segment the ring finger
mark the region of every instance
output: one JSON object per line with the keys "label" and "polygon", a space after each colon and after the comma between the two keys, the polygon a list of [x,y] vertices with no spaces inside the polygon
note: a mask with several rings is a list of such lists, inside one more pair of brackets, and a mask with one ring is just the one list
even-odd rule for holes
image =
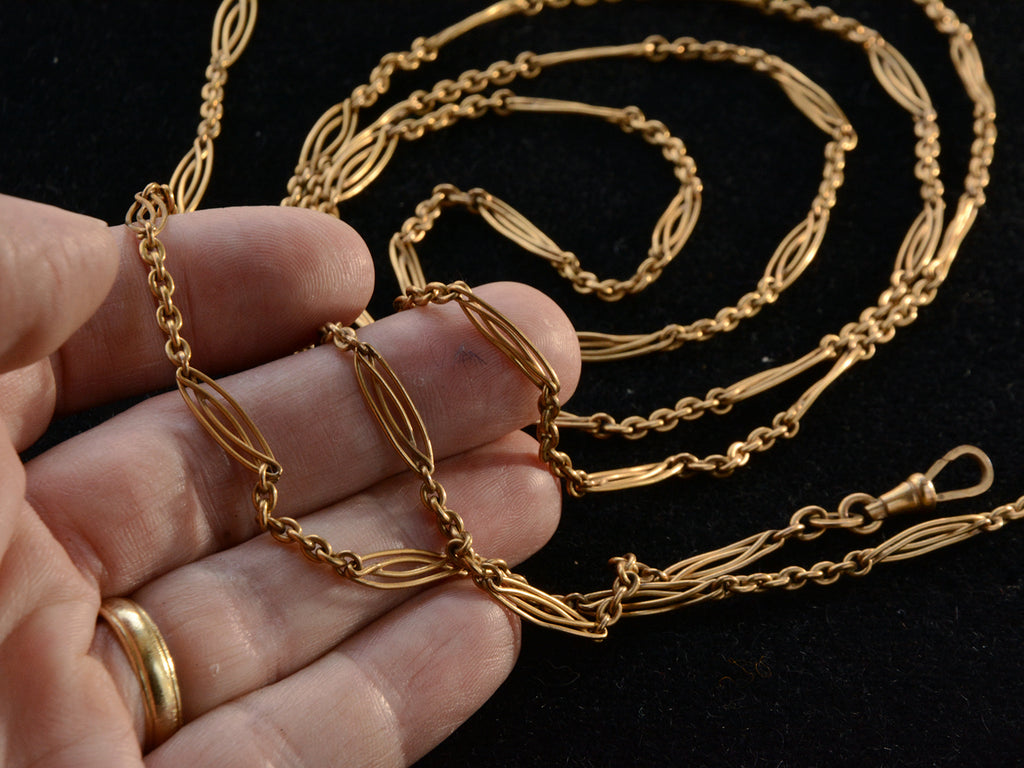
{"label": "ring finger", "polygon": [[[378,590],[350,583],[328,569],[311,563],[294,550],[263,536],[170,572],[133,595],[160,627],[176,665],[187,720],[191,720],[229,700],[276,682],[304,667],[412,595],[412,590]],[[494,443],[442,462],[437,470],[482,553],[519,562],[546,542],[557,522],[559,502],[558,486],[535,457],[535,442],[518,432]],[[443,543],[427,512],[419,505],[417,480],[410,476],[399,476],[303,519],[303,527],[343,547],[363,553],[401,547],[440,548]],[[140,724],[142,707],[138,684],[119,647],[104,632],[93,649],[113,671]]]}

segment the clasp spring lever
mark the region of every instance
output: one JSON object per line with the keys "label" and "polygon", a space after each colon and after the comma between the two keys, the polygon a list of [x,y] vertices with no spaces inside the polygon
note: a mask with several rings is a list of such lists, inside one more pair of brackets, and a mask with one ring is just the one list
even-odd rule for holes
{"label": "clasp spring lever", "polygon": [[[961,445],[951,450],[932,465],[926,473],[915,473],[891,490],[882,494],[874,501],[865,506],[865,511],[872,520],[880,520],[890,515],[919,510],[930,510],[939,502],[968,498],[982,494],[990,488],[994,477],[993,465],[988,455],[975,446]],[[935,489],[934,479],[947,465],[962,456],[973,460],[980,470],[980,477],[977,483],[968,487],[940,492]]]}

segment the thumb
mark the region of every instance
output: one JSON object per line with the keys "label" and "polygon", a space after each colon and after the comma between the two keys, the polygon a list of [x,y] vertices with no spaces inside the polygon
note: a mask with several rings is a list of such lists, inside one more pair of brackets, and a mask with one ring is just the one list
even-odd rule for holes
{"label": "thumb", "polygon": [[52,353],[96,310],[113,284],[119,259],[115,240],[103,221],[46,205],[0,194],[0,373],[27,365]]}

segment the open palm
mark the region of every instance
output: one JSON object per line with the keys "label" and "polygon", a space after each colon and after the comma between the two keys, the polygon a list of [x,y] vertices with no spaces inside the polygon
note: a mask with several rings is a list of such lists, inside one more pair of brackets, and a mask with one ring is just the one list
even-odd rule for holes
{"label": "open palm", "polygon": [[[23,464],[19,456],[57,416],[174,385],[133,233],[45,206],[0,196],[0,412],[9,437],[0,447],[0,760],[4,766],[229,766],[404,765],[430,749],[482,704],[512,667],[518,647],[518,621],[468,584],[447,584],[427,590],[378,591],[348,582],[258,532],[249,496],[250,477],[197,426],[177,392],[157,395]],[[210,375],[228,375],[223,385],[251,413],[283,465],[280,512],[348,550],[374,551],[403,546],[438,547],[443,542],[419,504],[417,478],[408,477],[362,402],[349,359],[330,346],[293,355],[325,321],[352,321],[372,288],[372,266],[358,235],[331,217],[296,209],[228,209],[172,217],[163,235],[197,365]],[[383,320],[360,332],[388,357],[423,414],[439,457],[438,473],[482,553],[517,562],[542,545],[557,523],[559,491],[520,428],[534,417],[532,385],[475,331],[455,307],[433,307]],[[102,598],[129,595],[155,619],[175,660],[186,724],[163,745],[142,757],[143,708],[139,683],[111,630],[96,618]],[[572,328],[554,305],[530,289],[506,283],[479,292],[515,320],[548,356],[570,392],[579,366]]]}

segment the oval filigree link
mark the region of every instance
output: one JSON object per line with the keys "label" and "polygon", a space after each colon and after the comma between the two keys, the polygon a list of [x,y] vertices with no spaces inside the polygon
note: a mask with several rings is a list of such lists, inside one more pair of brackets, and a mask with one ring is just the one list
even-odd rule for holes
{"label": "oval filigree link", "polygon": [[354,363],[357,380],[364,399],[391,444],[410,468],[415,471],[432,471],[434,464],[433,449],[421,417],[406,390],[391,367],[376,350],[364,343],[354,349]]}
{"label": "oval filigree link", "polygon": [[192,366],[187,377],[179,368],[176,374],[179,391],[188,407],[198,422],[231,457],[253,472],[259,472],[264,465],[277,469],[270,474],[280,474],[281,469],[270,448],[269,444],[253,421],[244,410],[223,388],[207,375]]}
{"label": "oval filigree link", "polygon": [[452,284],[451,289],[458,294],[457,302],[464,313],[481,334],[497,348],[539,388],[546,387],[553,393],[557,393],[561,387],[557,374],[543,355],[515,324],[492,306],[471,292],[462,284]]}
{"label": "oval filigree link", "polygon": [[894,100],[911,114],[924,114],[933,111],[931,100],[923,83],[915,71],[898,50],[880,40],[868,49],[869,61],[878,81]]}

